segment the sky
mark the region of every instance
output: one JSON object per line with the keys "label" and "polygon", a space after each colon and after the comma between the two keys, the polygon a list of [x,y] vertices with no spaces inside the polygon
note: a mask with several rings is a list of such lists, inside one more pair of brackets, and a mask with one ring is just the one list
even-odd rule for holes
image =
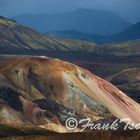
{"label": "sky", "polygon": [[75,10],[79,8],[84,8],[97,9],[111,11],[117,14],[127,20],[133,23],[138,22],[140,21],[140,0],[0,0],[0,15],[8,17],[18,15],[27,13],[34,14],[38,14],[57,13],[61,13]]}

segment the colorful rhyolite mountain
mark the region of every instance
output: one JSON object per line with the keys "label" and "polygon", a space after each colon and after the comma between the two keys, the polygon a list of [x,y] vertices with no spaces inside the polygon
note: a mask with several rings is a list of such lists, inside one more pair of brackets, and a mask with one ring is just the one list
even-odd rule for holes
{"label": "colorful rhyolite mountain", "polygon": [[[89,118],[95,123],[99,121],[102,123],[109,122],[114,119],[130,118],[132,122],[136,124],[140,122],[140,105],[127,96],[121,91],[117,88],[108,82],[102,79],[91,73],[85,69],[77,66],[68,62],[63,61],[42,56],[42,57],[33,56],[35,57],[20,56],[22,57],[2,57],[0,60],[0,124],[22,128],[27,127],[42,128],[48,130],[59,132],[69,132],[65,126],[65,122],[67,118],[73,117],[79,120],[83,118]],[[74,131],[81,131],[78,128]]]}

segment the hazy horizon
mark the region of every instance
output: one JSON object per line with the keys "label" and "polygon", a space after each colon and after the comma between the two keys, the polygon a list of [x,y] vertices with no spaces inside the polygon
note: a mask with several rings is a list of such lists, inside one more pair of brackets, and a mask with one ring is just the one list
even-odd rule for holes
{"label": "hazy horizon", "polygon": [[92,9],[109,11],[115,13],[119,16],[132,23],[139,22],[140,20],[140,10],[139,5],[140,7],[140,1],[138,0],[105,0],[107,1],[99,0],[70,0],[72,1],[64,0],[41,0],[37,1],[31,0],[30,1],[26,0],[23,1],[19,0],[0,0],[0,15],[8,17],[10,17],[22,14],[46,14],[63,13],[76,10],[76,9],[83,8]]}

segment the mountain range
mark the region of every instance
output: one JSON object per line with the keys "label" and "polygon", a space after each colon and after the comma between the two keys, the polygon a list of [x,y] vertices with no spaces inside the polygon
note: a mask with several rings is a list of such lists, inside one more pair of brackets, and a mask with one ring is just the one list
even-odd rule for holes
{"label": "mountain range", "polygon": [[58,31],[54,31],[46,33],[47,35],[58,38],[63,39],[71,38],[74,39],[78,39],[83,40],[96,42],[98,44],[105,44],[114,43],[118,43],[126,41],[137,40],[135,39],[140,39],[140,22],[137,23],[132,25],[123,31],[121,31],[121,32],[114,35],[108,36],[103,36],[96,34],[91,33],[89,34],[90,33],[85,33],[75,30],[70,30]]}
{"label": "mountain range", "polygon": [[4,52],[8,53],[15,50],[20,51],[40,50],[44,51],[55,52],[61,51],[62,52],[75,52],[92,53],[100,55],[131,55],[140,54],[140,46],[139,48],[140,40],[138,39],[136,40],[123,42],[119,44],[118,43],[103,45],[99,45],[93,42],[80,40],[72,39],[59,39],[42,34],[32,29],[16,23],[16,21],[2,17],[0,17],[0,53]]}
{"label": "mountain range", "polygon": [[[0,54],[14,54],[14,56],[4,55],[0,56],[0,136],[23,135],[49,133],[56,132],[67,133],[72,132],[65,128],[65,123],[68,118],[74,118],[78,120],[85,118],[90,118],[95,124],[99,122],[102,124],[106,123],[110,123],[116,119],[120,119],[129,117],[134,124],[139,123],[140,109],[140,97],[139,93],[140,73],[140,68],[139,58],[140,54],[139,23],[132,26],[117,35],[112,35],[119,40],[114,41],[116,42],[120,41],[121,43],[108,44],[100,45],[87,40],[85,41],[81,40],[81,36],[78,34],[82,34],[82,40],[89,35],[75,30],[68,30],[73,34],[80,36],[80,38],[55,38],[38,32],[30,28],[17,23],[16,21],[2,17],[0,17]],[[42,56],[43,53],[66,59],[74,63],[72,63],[60,60],[52,57]],[[39,54],[41,51],[41,56],[16,56],[19,52],[22,54]],[[106,81],[87,70],[86,68],[106,78]],[[80,124],[77,129],[73,130],[75,132],[79,132]],[[97,37],[105,37],[94,34]],[[123,126],[125,122],[119,125]],[[115,133],[120,133],[120,131]]]}
{"label": "mountain range", "polygon": [[30,28],[17,24],[16,21],[12,20],[2,17],[0,17],[0,45],[1,51],[6,50],[12,50],[16,49],[19,50],[23,49],[28,50],[37,50],[56,51],[89,51],[93,52],[94,48],[95,48],[96,44],[92,42],[81,41],[68,39],[69,40],[61,40],[46,36]]}
{"label": "mountain range", "polygon": [[73,29],[81,32],[88,33],[93,33],[102,35],[106,35],[115,34],[120,32],[130,26],[131,24],[122,18],[112,12],[99,10],[89,9],[80,8],[80,9],[73,11],[65,13],[55,14],[42,14],[38,15],[26,14],[20,15],[13,17],[11,17],[17,21],[17,22],[26,26],[28,26],[40,32],[45,32],[56,31],[69,30]]}

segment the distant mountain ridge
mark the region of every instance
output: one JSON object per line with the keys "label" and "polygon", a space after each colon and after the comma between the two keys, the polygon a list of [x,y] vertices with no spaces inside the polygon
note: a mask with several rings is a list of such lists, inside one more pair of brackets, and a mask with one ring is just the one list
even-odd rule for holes
{"label": "distant mountain ridge", "polygon": [[74,29],[75,30],[86,33],[91,33],[107,35],[114,34],[118,33],[130,26],[131,24],[112,12],[100,10],[88,9],[80,8],[80,9],[73,11],[65,13],[55,14],[44,14],[36,15],[28,14],[20,15],[15,17],[11,17],[13,18],[18,22],[24,25],[28,26],[37,30],[41,32],[57,31]]}
{"label": "distant mountain ridge", "polygon": [[140,54],[140,41],[139,39],[131,41],[128,41],[116,44],[98,45],[96,43],[88,41],[73,39],[57,39],[53,37],[47,36],[36,31],[32,29],[16,23],[16,21],[1,17],[0,20],[0,52],[1,54],[13,51],[17,53],[18,51],[22,52],[26,51],[27,52],[31,51],[38,52],[36,51],[51,52],[70,52],[87,53],[91,53],[99,55],[126,55],[131,55]]}
{"label": "distant mountain ridge", "polygon": [[139,22],[135,24],[133,24],[133,25],[129,27],[125,30],[124,31],[113,36],[111,38],[114,42],[118,42],[123,41],[133,40],[140,39],[140,22]]}
{"label": "distant mountain ridge", "polygon": [[123,31],[117,34],[110,36],[102,36],[97,34],[91,33],[93,34],[89,34],[77,31],[78,30],[72,30],[58,31],[54,31],[46,33],[46,34],[57,38],[66,39],[66,38],[79,39],[89,41],[93,41],[97,43],[98,44],[113,43],[117,43],[125,41],[130,41],[140,39],[140,22],[137,23],[132,25]]}
{"label": "distant mountain ridge", "polygon": [[95,42],[98,44],[102,44],[107,41],[108,37],[101,35],[90,33],[85,33],[75,30],[64,30],[62,31],[54,31],[45,33],[45,34],[56,38],[63,39],[69,39],[67,38],[71,39],[69,38],[73,39],[76,39]]}
{"label": "distant mountain ridge", "polygon": [[30,28],[17,24],[16,21],[1,17],[0,20],[0,50],[1,52],[4,48],[6,50],[21,49],[32,50],[30,49],[37,50],[56,51],[89,51],[93,52],[94,49],[96,45],[95,43],[91,42],[82,41],[74,40],[68,39],[70,40],[61,40],[46,36]]}

